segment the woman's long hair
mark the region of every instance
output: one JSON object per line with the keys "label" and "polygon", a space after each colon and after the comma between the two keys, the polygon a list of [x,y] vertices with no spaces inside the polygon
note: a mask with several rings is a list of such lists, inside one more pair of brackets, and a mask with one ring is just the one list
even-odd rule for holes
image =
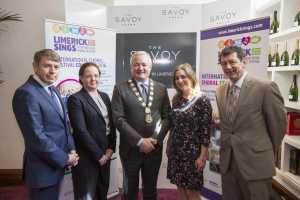
{"label": "woman's long hair", "polygon": [[176,67],[173,74],[173,86],[176,90],[176,93],[172,100],[172,105],[173,105],[177,104],[180,99],[182,95],[182,91],[177,87],[176,82],[176,72],[180,70],[183,70],[186,74],[188,78],[192,83],[192,87],[194,90],[197,85],[197,82],[196,75],[192,67],[189,63],[185,63],[177,66]]}

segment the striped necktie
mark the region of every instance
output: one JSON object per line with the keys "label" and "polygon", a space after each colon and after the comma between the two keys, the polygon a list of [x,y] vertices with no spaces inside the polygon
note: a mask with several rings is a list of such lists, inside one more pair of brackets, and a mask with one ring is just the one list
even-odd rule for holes
{"label": "striped necktie", "polygon": [[227,114],[230,121],[231,122],[233,122],[234,118],[234,114],[236,107],[238,101],[240,88],[238,86],[234,85],[233,84],[230,88],[228,96],[227,110]]}
{"label": "striped necktie", "polygon": [[148,97],[147,90],[147,86],[146,85],[142,83],[141,85],[140,83],[142,96],[145,102],[147,101],[147,95]]}

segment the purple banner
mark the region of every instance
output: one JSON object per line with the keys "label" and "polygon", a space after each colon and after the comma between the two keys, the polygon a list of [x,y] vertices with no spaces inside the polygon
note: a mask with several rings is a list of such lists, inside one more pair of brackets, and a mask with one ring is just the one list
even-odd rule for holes
{"label": "purple banner", "polygon": [[262,30],[269,29],[270,25],[270,18],[268,17],[260,19],[255,19],[255,20],[237,24],[226,26],[221,27],[207,30],[203,31],[201,31],[201,40],[204,40],[214,38],[227,36],[245,33],[248,33]]}

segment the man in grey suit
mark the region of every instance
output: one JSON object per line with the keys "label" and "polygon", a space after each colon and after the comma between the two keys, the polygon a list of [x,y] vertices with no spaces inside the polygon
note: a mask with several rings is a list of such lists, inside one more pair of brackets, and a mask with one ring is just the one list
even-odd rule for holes
{"label": "man in grey suit", "polygon": [[139,180],[139,172],[141,171],[143,186],[143,200],[156,200],[156,191],[157,179],[162,157],[162,146],[164,138],[168,130],[168,114],[170,110],[170,104],[168,94],[165,86],[149,78],[152,67],[152,61],[150,56],[147,52],[141,51],[137,51],[132,56],[130,61],[131,79],[128,80],[115,86],[112,99],[112,103],[113,119],[116,127],[120,133],[120,145],[119,149],[123,170],[123,198],[127,200],[133,200],[137,199]]}
{"label": "man in grey suit", "polygon": [[217,103],[220,115],[221,138],[220,161],[220,167],[222,175],[222,188],[224,200],[270,200],[272,178],[275,174],[274,154],[280,145],[286,130],[286,111],[284,106],[284,102],[277,85],[273,82],[260,80],[250,76],[245,69],[245,57],[242,48],[235,46],[231,46],[223,49],[219,55],[219,61],[224,73],[230,80],[217,88],[216,95]]}

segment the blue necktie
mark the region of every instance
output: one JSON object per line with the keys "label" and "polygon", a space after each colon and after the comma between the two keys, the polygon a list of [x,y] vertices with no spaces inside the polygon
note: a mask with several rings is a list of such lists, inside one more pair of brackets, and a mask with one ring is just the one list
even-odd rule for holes
{"label": "blue necktie", "polygon": [[61,105],[60,105],[56,96],[54,86],[51,86],[47,89],[49,89],[51,98],[53,102],[56,107],[56,108],[63,117],[62,109],[61,111]]}

